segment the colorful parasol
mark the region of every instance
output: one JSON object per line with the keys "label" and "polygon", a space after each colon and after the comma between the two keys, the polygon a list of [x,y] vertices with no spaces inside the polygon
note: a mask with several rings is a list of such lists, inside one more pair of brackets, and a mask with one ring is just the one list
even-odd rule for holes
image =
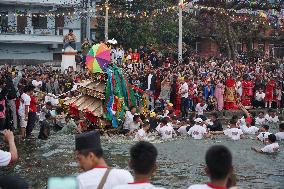
{"label": "colorful parasol", "polygon": [[98,72],[103,73],[110,61],[110,49],[103,43],[99,44],[93,45],[88,54],[86,58],[86,65],[89,70],[93,73],[97,73]]}

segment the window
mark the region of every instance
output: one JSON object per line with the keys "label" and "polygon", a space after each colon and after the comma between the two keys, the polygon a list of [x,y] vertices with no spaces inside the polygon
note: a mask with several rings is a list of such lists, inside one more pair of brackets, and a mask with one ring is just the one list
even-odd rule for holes
{"label": "window", "polygon": [[8,18],[7,14],[9,13],[6,12],[0,12],[0,33],[3,32],[7,32],[8,26]]}
{"label": "window", "polygon": [[37,14],[33,14],[32,21],[32,25],[34,28],[35,29],[47,29],[47,17],[43,15]]}

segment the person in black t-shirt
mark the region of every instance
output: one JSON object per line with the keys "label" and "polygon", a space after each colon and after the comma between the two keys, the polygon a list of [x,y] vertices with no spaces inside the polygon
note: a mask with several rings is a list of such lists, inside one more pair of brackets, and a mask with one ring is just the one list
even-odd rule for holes
{"label": "person in black t-shirt", "polygon": [[211,120],[213,124],[211,125],[208,124],[207,127],[207,129],[210,129],[210,131],[222,131],[223,129],[222,125],[219,119],[218,118],[218,114],[216,113],[212,113],[211,118]]}

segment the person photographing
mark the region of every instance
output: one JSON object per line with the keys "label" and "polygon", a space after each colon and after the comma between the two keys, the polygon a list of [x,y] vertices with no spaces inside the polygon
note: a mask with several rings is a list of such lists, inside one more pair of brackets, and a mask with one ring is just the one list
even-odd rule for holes
{"label": "person photographing", "polygon": [[1,132],[4,136],[4,139],[7,143],[8,141],[9,148],[9,152],[1,150],[0,151],[0,167],[3,166],[7,166],[18,159],[18,155],[16,146],[14,140],[14,135],[12,131],[8,130],[3,130],[5,131]]}

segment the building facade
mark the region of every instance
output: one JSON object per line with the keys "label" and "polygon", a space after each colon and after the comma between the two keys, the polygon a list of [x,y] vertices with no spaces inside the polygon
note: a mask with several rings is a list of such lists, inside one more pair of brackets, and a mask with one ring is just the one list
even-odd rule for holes
{"label": "building facade", "polygon": [[62,1],[56,0],[0,0],[0,7],[0,63],[5,63],[12,60],[30,61],[34,60],[43,61],[49,61],[60,60],[62,50],[63,36],[68,33],[69,29],[72,29],[77,37],[77,46],[79,46],[81,39],[81,18],[75,13],[80,10],[75,7],[79,7],[80,0],[66,0]]}

